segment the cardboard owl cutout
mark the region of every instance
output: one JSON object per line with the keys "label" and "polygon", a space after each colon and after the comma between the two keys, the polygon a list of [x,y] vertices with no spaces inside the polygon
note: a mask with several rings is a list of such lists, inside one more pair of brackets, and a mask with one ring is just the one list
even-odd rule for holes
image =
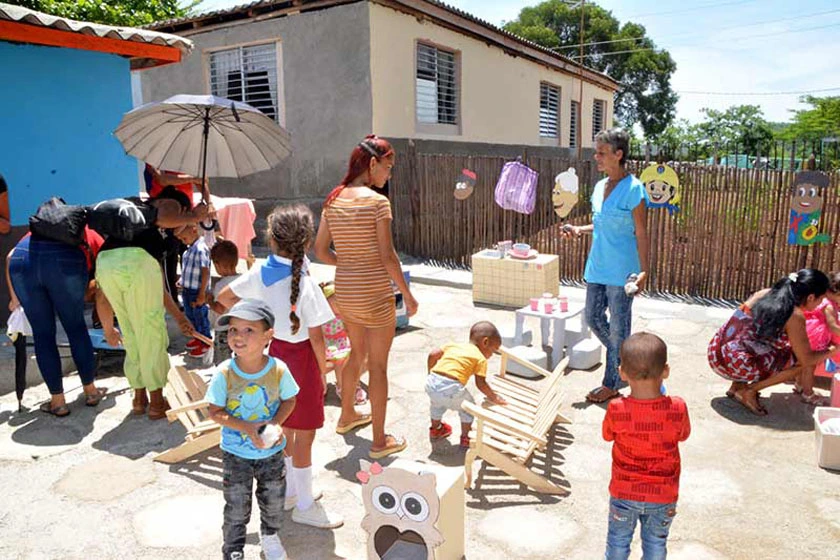
{"label": "cardboard owl cutout", "polygon": [[648,208],[667,208],[670,214],[678,213],[681,196],[679,181],[679,177],[675,171],[668,165],[660,163],[656,163],[649,166],[642,172],[640,179],[645,186],[648,199],[647,204]]}
{"label": "cardboard owl cutout", "polygon": [[829,186],[829,178],[826,174],[816,171],[804,171],[796,174],[792,190],[790,221],[788,233],[788,244],[793,245],[807,246],[819,243],[827,243],[831,240],[829,235],[819,233],[819,222],[823,205],[822,190]]}
{"label": "cardboard owl cutout", "polygon": [[556,176],[552,193],[552,202],[554,210],[559,218],[565,219],[578,201],[579,181],[574,168],[570,167],[567,171],[561,173]]}
{"label": "cardboard owl cutout", "polygon": [[463,169],[457,181],[454,193],[455,198],[459,200],[466,200],[473,192],[477,178],[476,173],[467,169]]}
{"label": "cardboard owl cutout", "polygon": [[436,475],[430,472],[415,472],[397,468],[384,469],[378,464],[360,460],[361,469],[356,476],[363,484],[362,495],[366,513],[360,526],[368,533],[368,560],[435,560],[435,549],[443,543],[443,536],[435,526],[440,512],[440,500],[436,491]]}

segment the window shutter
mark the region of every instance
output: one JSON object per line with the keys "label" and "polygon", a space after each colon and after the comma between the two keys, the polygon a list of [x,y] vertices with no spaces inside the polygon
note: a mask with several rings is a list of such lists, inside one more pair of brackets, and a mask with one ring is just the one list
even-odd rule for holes
{"label": "window shutter", "polygon": [[592,137],[593,141],[597,134],[604,129],[604,124],[605,102],[602,100],[593,100],[592,127]]}
{"label": "window shutter", "polygon": [[560,93],[559,88],[544,83],[540,85],[540,119],[539,124],[541,137],[552,138],[558,138],[559,127],[558,125],[559,115]]}
{"label": "window shutter", "polygon": [[570,110],[570,130],[569,147],[577,147],[578,124],[579,102],[572,100]]}

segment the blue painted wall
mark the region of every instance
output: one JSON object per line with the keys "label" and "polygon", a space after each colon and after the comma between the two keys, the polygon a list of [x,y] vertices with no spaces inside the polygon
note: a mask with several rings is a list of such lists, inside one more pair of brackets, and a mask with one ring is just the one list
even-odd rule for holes
{"label": "blue painted wall", "polygon": [[12,224],[23,225],[41,202],[54,195],[62,196],[68,203],[88,203],[138,192],[137,160],[125,154],[120,143],[112,133],[119,123],[123,114],[132,108],[129,60],[116,55],[72,49],[25,45],[0,42],[0,171],[8,182]]}

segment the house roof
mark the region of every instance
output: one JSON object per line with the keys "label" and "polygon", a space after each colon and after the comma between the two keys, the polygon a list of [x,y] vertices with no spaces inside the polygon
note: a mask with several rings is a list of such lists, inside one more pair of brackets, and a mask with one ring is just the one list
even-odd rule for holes
{"label": "house roof", "polygon": [[136,69],[156,66],[177,62],[190,53],[193,47],[192,41],[180,36],[144,29],[112,26],[72,20],[43,13],[10,4],[0,3],[0,40],[24,43],[89,50],[121,55],[131,59],[131,68]]}
{"label": "house roof", "polygon": [[[550,67],[576,75],[582,73],[585,80],[613,91],[618,90],[619,84],[604,73],[585,67],[565,56],[507,31],[464,11],[437,0],[364,0],[380,4],[421,17],[432,19],[437,23],[501,48],[510,54],[523,56]],[[149,25],[149,29],[162,30],[174,33],[195,33],[200,29],[210,31],[213,27],[245,23],[253,19],[266,19],[298,13],[323,9],[339,5],[358,2],[363,0],[257,0],[252,2],[232,7],[159,22]]]}

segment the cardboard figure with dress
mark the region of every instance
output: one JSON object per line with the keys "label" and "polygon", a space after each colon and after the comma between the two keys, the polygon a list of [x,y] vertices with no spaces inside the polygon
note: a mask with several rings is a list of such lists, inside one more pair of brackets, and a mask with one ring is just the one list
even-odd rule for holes
{"label": "cardboard figure with dress", "polygon": [[640,180],[645,186],[648,197],[647,208],[667,208],[670,215],[680,211],[679,205],[681,200],[680,184],[679,177],[674,169],[663,163],[655,163],[644,169],[640,176]]}
{"label": "cardboard figure with dress", "polygon": [[830,235],[819,233],[819,222],[823,205],[822,190],[829,186],[829,178],[826,174],[816,171],[804,171],[796,174],[792,191],[790,220],[788,234],[788,244],[793,245],[807,246],[819,243],[830,243]]}
{"label": "cardboard figure with dress", "polygon": [[578,201],[579,183],[578,177],[574,168],[570,167],[567,171],[562,172],[555,177],[554,186],[552,193],[552,202],[555,213],[559,218],[564,219],[569,215],[571,211]]}

